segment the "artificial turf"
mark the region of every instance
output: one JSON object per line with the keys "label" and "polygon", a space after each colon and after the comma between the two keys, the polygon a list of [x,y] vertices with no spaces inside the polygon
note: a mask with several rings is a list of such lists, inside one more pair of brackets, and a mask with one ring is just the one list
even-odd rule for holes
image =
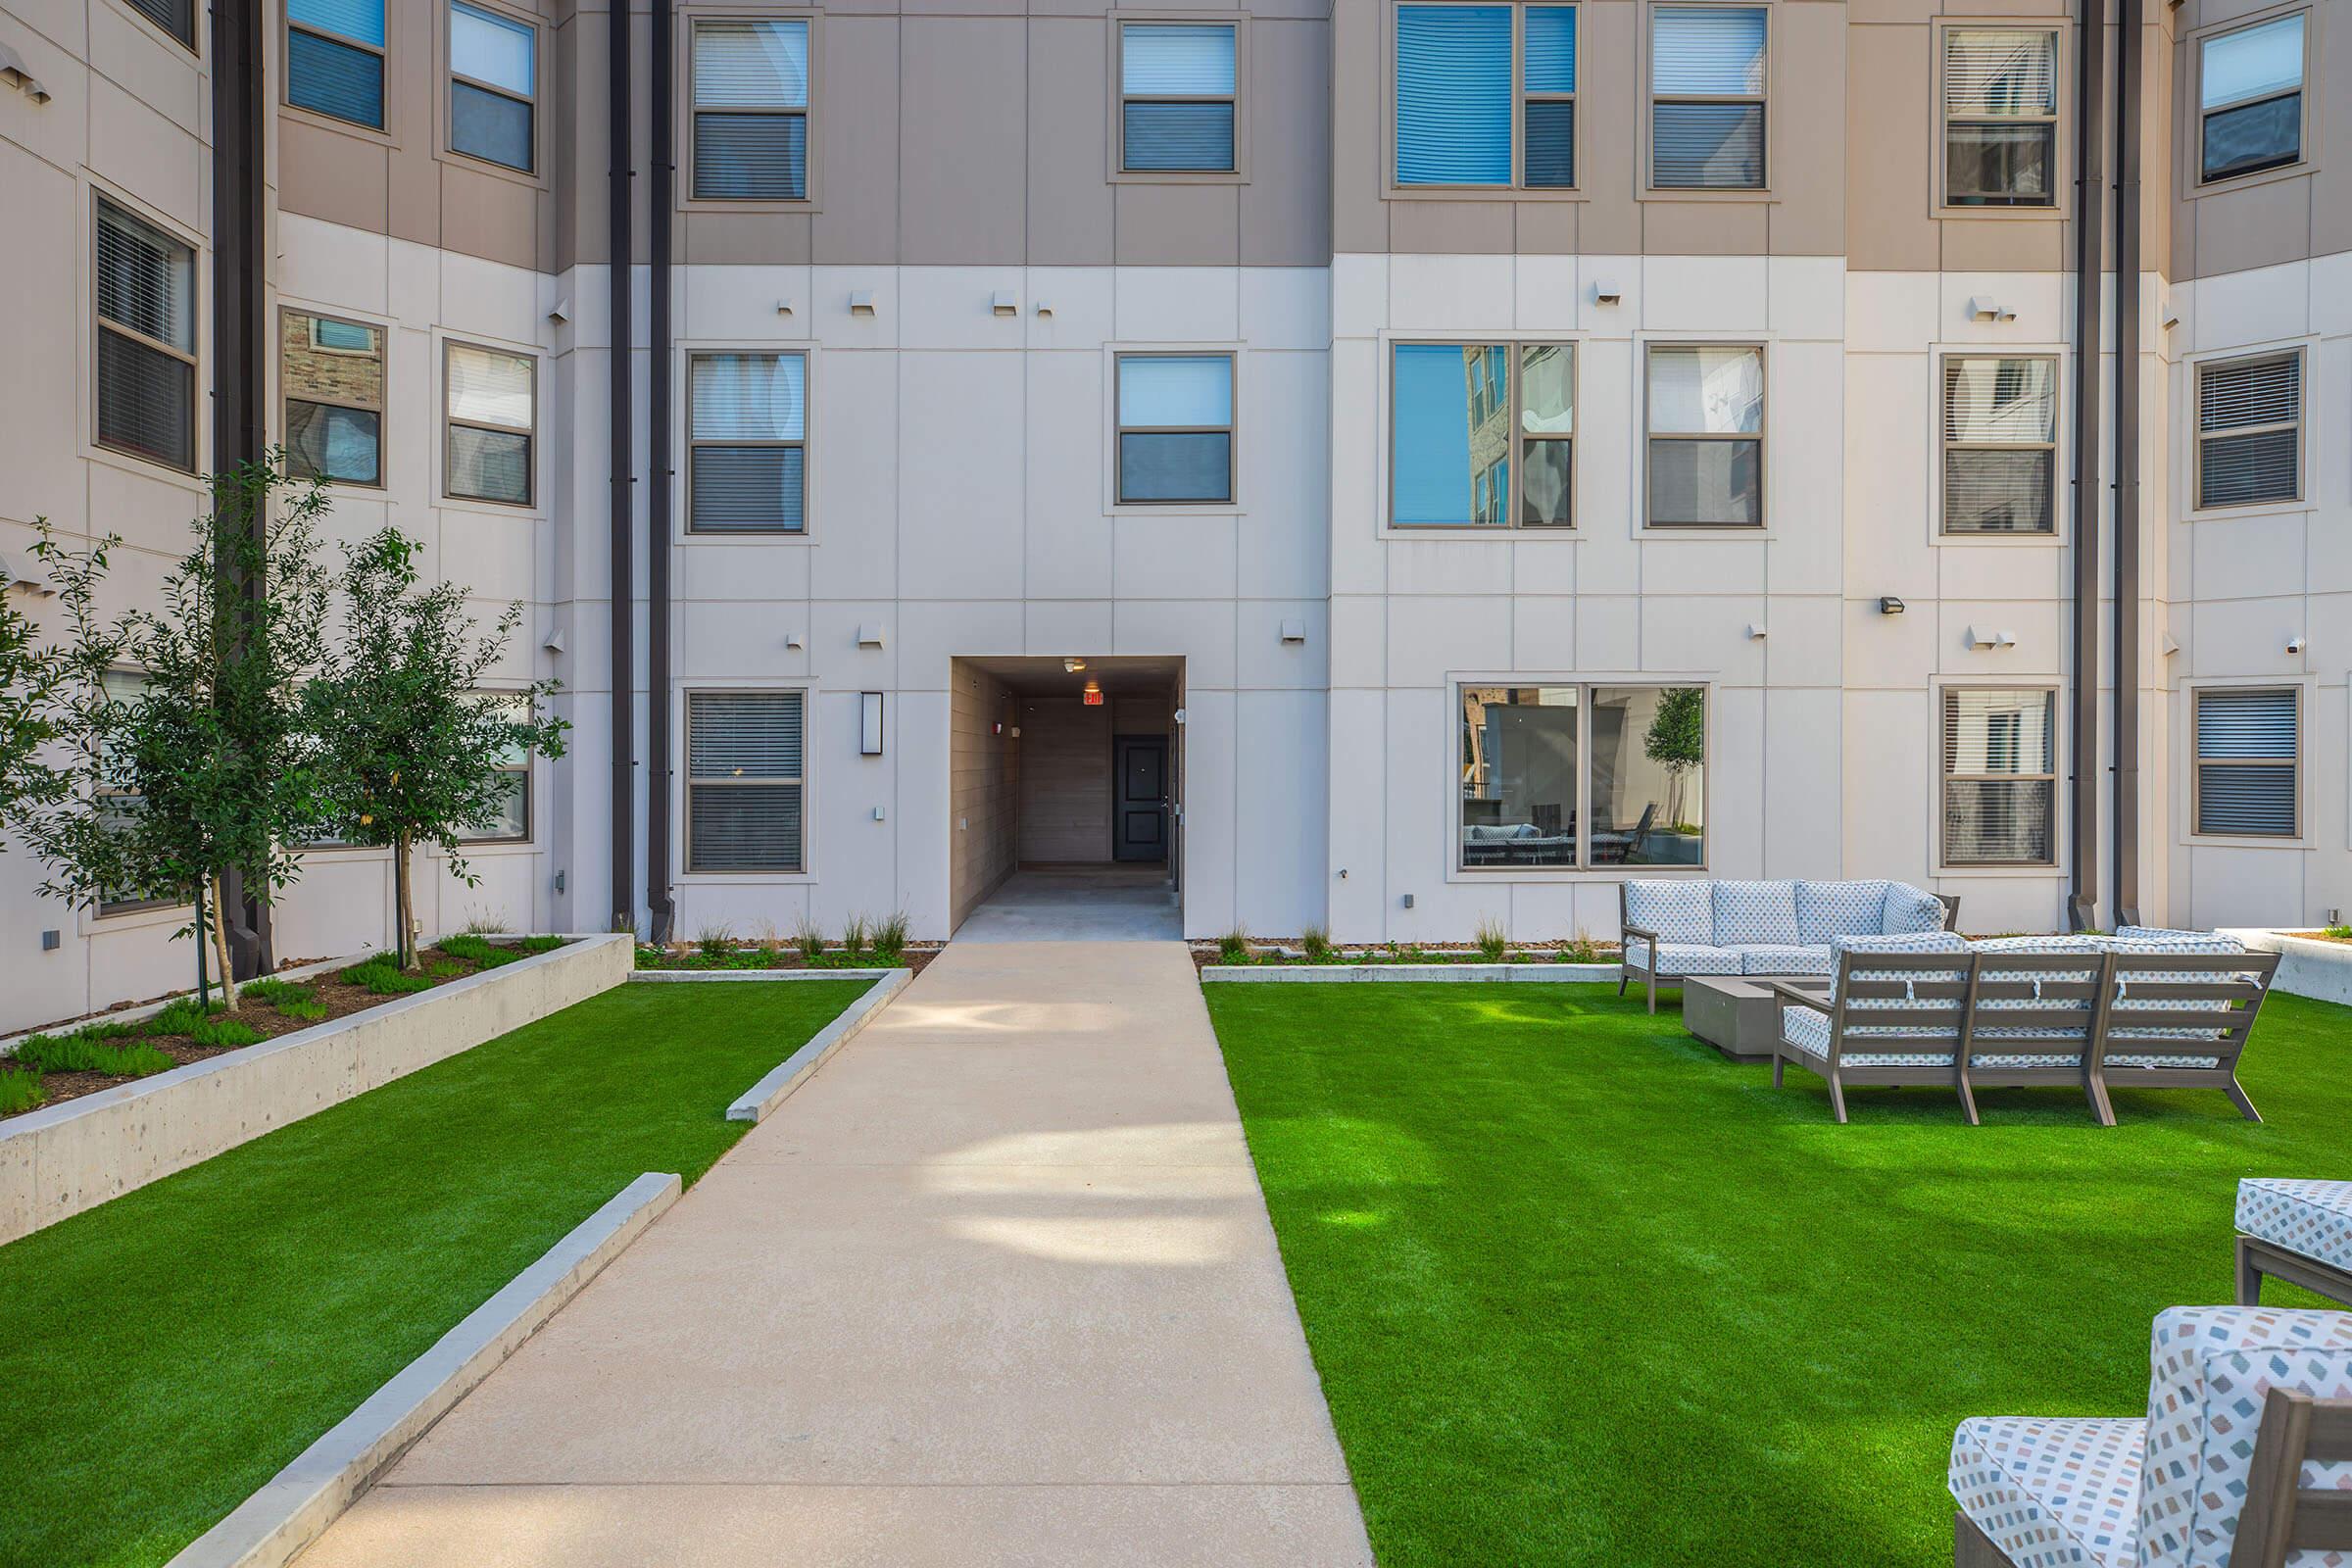
{"label": "artificial turf", "polygon": [[[1684,1033],[1670,1003],[1654,1018],[1600,985],[1381,985],[1205,987],[1292,1286],[1382,1568],[1530,1564],[1929,1568],[1950,1562],[1951,1504],[1943,1487],[1952,1427],[1970,1413],[2139,1415],[2145,1404],[2149,1320],[2166,1304],[2230,1301],[2232,1199],[2240,1175],[2352,1178],[2352,1009],[2282,996],[2271,1000],[2240,1066],[2267,1125],[2247,1124],[2213,1091],[2117,1092],[2118,1128],[2098,1128],[2080,1095],[2060,1090],[1980,1091],[1984,1126],[1966,1126],[1953,1095],[1928,1089],[1848,1091],[1852,1124],[1834,1124],[1820,1079],[1729,1063]],[[2326,1304],[2273,1285],[2273,1304]]]}
{"label": "artificial turf", "polygon": [[0,1249],[0,1564],[46,1568],[139,1568],[164,1563],[636,1176],[658,1170],[695,1180],[747,1129],[723,1118],[726,1105],[865,990],[868,982],[828,980],[770,985],[619,987]]}

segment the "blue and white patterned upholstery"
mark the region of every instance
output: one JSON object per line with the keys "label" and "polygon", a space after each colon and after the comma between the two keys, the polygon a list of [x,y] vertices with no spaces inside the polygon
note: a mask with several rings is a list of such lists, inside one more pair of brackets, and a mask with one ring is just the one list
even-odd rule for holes
{"label": "blue and white patterned upholstery", "polygon": [[[1654,971],[1659,977],[1710,974],[1738,975],[1742,972],[1740,956],[1738,952],[1709,945],[1664,941],[1659,944],[1659,956]],[[1631,939],[1626,944],[1624,961],[1629,968],[1651,971],[1646,939]]]}
{"label": "blue and white patterned upholstery", "polygon": [[1714,941],[1713,902],[1709,883],[1702,880],[1687,879],[1628,880],[1624,885],[1626,924],[1654,933],[1662,943],[1712,946]]}
{"label": "blue and white patterned upholstery", "polygon": [[1794,885],[1799,944],[1826,944],[1838,936],[1884,935],[1883,919],[1888,883],[1882,879],[1851,881],[1799,881]]}
{"label": "blue and white patterned upholstery", "polygon": [[1889,935],[1936,932],[1944,929],[1946,910],[1941,902],[1932,894],[1900,882],[1889,882],[1884,899],[1880,931]]}
{"label": "blue and white patterned upholstery", "polygon": [[1742,961],[1742,974],[1754,976],[1828,975],[1833,969],[1832,950],[1826,945],[1809,946],[1748,945],[1738,949]]}
{"label": "blue and white patterned upholstery", "polygon": [[2136,1419],[1977,1417],[1962,1421],[1954,1435],[1948,1474],[1949,1490],[1960,1508],[2017,1568],[2132,1568],[2145,1422]]}
{"label": "blue and white patterned upholstery", "polygon": [[[2117,956],[2116,992],[2109,1015],[2106,1065],[2122,1067],[2174,1066],[2217,1066],[2220,1057],[2156,1057],[2131,1052],[2132,1043],[2217,1041],[2229,1032],[2227,1024],[2211,1029],[2178,1026],[2133,1026],[2128,1014],[2135,1010],[2163,1008],[2228,1013],[2231,1005],[2226,1001],[2187,1003],[2132,997],[2132,987],[2178,981],[2209,981],[2220,977],[2211,971],[2166,970],[2158,960],[2165,955],[2235,955],[2246,951],[2236,939],[2208,932],[2160,931],[2155,928],[2127,927],[2114,936],[2100,939],[2103,948]],[[2126,958],[2150,960],[2125,964]]]}
{"label": "blue and white patterned upholstery", "polygon": [[[2043,972],[2002,971],[1992,964],[1980,962],[1979,982],[2034,980],[2037,998],[1985,998],[1979,1003],[1980,1013],[1989,1015],[2004,1010],[2057,1005],[2037,1000],[2041,983],[2086,983],[2096,975],[2096,968]],[[2099,954],[2103,951],[2096,937],[2060,935],[1983,939],[1969,945],[1982,957],[2005,954],[2043,955]],[[2030,1037],[2045,1040],[2055,1037],[2087,1039],[2092,1002],[2086,997],[2069,1005],[2084,1014],[2081,1029],[2014,1029],[1980,1024],[1975,1033],[1978,1040]],[[1988,1067],[2079,1066],[2081,1053],[2067,1054],[2044,1053],[2022,1055],[1988,1055],[1979,1053],[1973,1058],[1978,1065]]]}
{"label": "blue and white patterned upholstery", "polygon": [[[1924,933],[1838,938],[1832,942],[1834,967],[1838,956],[1846,953],[1899,955],[1945,953],[1966,954],[1968,943],[1955,933],[1935,931]],[[1959,970],[1919,972],[1887,973],[1910,983],[1958,979]],[[1912,1004],[1890,999],[1872,999],[1855,1002],[1855,1008],[1897,1006]],[[1872,971],[1857,968],[1856,977],[1870,977]],[[1947,1003],[1956,1012],[1961,1004],[1956,998]]]}
{"label": "blue and white patterned upholstery", "polygon": [[[2230,945],[2225,951],[2243,951],[2242,945],[2216,932],[2170,928],[2158,928],[2127,925],[2118,927],[2109,940],[2131,942],[2147,942],[2185,941],[2200,943],[2223,942]],[[2213,950],[2203,947],[2193,947],[2177,951],[2200,952]]]}
{"label": "blue and white patterned upholstery", "polygon": [[[1888,1032],[1885,1027],[1857,1026],[1849,1023],[1845,1032],[1848,1048],[1840,1054],[1840,1065],[1855,1067],[1887,1066],[1952,1066],[1955,1052],[1936,1053],[1924,1050],[1896,1053],[1874,1053],[1849,1049],[1854,1041]],[[1812,1008],[1789,1005],[1782,1007],[1782,1033],[1785,1042],[1826,1065],[1829,1054],[1830,1035],[1828,1015]],[[1947,1031],[1903,1030],[1904,1034],[1937,1034],[1957,1041],[1957,1028]]]}
{"label": "blue and white patterned upholstery", "polygon": [[1712,882],[1713,943],[1720,947],[1758,945],[1797,946],[1799,942],[1794,881],[1759,881],[1728,880]]}
{"label": "blue and white patterned upholstery", "polygon": [[2248,1178],[2238,1184],[2235,1229],[2283,1249],[2347,1271],[2352,1271],[2352,1181]]}

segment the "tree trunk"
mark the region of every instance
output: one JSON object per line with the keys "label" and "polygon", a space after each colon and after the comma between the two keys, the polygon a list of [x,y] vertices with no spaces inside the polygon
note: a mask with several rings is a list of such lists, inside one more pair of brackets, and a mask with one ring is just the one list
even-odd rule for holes
{"label": "tree trunk", "polygon": [[224,913],[226,906],[222,896],[222,881],[217,875],[211,884],[215,916],[211,923],[211,931],[225,1008],[232,1011],[237,1007],[239,997],[230,957]]}
{"label": "tree trunk", "polygon": [[414,968],[418,960],[415,947],[410,859],[410,843],[407,832],[396,833],[394,858],[396,902],[396,953],[399,965],[404,969]]}

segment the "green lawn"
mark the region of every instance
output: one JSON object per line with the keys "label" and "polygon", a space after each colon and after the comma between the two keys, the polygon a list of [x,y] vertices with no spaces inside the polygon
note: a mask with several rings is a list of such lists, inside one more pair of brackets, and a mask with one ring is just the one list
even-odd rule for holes
{"label": "green lawn", "polygon": [[2283,996],[2270,1003],[2240,1071],[2268,1125],[2247,1125],[2217,1092],[2118,1093],[2119,1128],[2097,1128],[2080,1095],[2043,1090],[1981,1092],[1985,1125],[1968,1128],[1951,1093],[1849,1090],[1853,1124],[1834,1125],[1820,1080],[1796,1072],[1776,1092],[1767,1066],[1733,1066],[1683,1033],[1671,1004],[1653,1018],[1599,985],[1378,985],[1205,987],[1294,1290],[1383,1568],[1535,1564],[1923,1567],[1950,1562],[1946,1461],[1952,1426],[1968,1413],[2138,1414],[2145,1403],[2149,1319],[2166,1304],[2230,1300],[2231,1210],[2241,1174],[2352,1177],[2352,1010]]}
{"label": "green lawn", "polygon": [[815,981],[769,985],[624,986],[0,1249],[0,1563],[50,1568],[115,1568],[164,1563],[637,1175],[662,1170],[695,1180],[748,1128],[722,1119],[725,1106],[866,989],[866,981]]}

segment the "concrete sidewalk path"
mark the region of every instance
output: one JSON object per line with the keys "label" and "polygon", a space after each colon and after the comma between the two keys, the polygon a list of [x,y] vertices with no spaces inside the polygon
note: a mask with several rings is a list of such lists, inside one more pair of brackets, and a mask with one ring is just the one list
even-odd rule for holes
{"label": "concrete sidewalk path", "polygon": [[1307,1352],[1190,958],[1180,943],[1031,943],[951,946],[893,1004],[515,1355],[439,1424],[300,1561],[299,1568],[638,1568],[650,1565],[1135,1568],[1370,1565],[1357,1504]]}

